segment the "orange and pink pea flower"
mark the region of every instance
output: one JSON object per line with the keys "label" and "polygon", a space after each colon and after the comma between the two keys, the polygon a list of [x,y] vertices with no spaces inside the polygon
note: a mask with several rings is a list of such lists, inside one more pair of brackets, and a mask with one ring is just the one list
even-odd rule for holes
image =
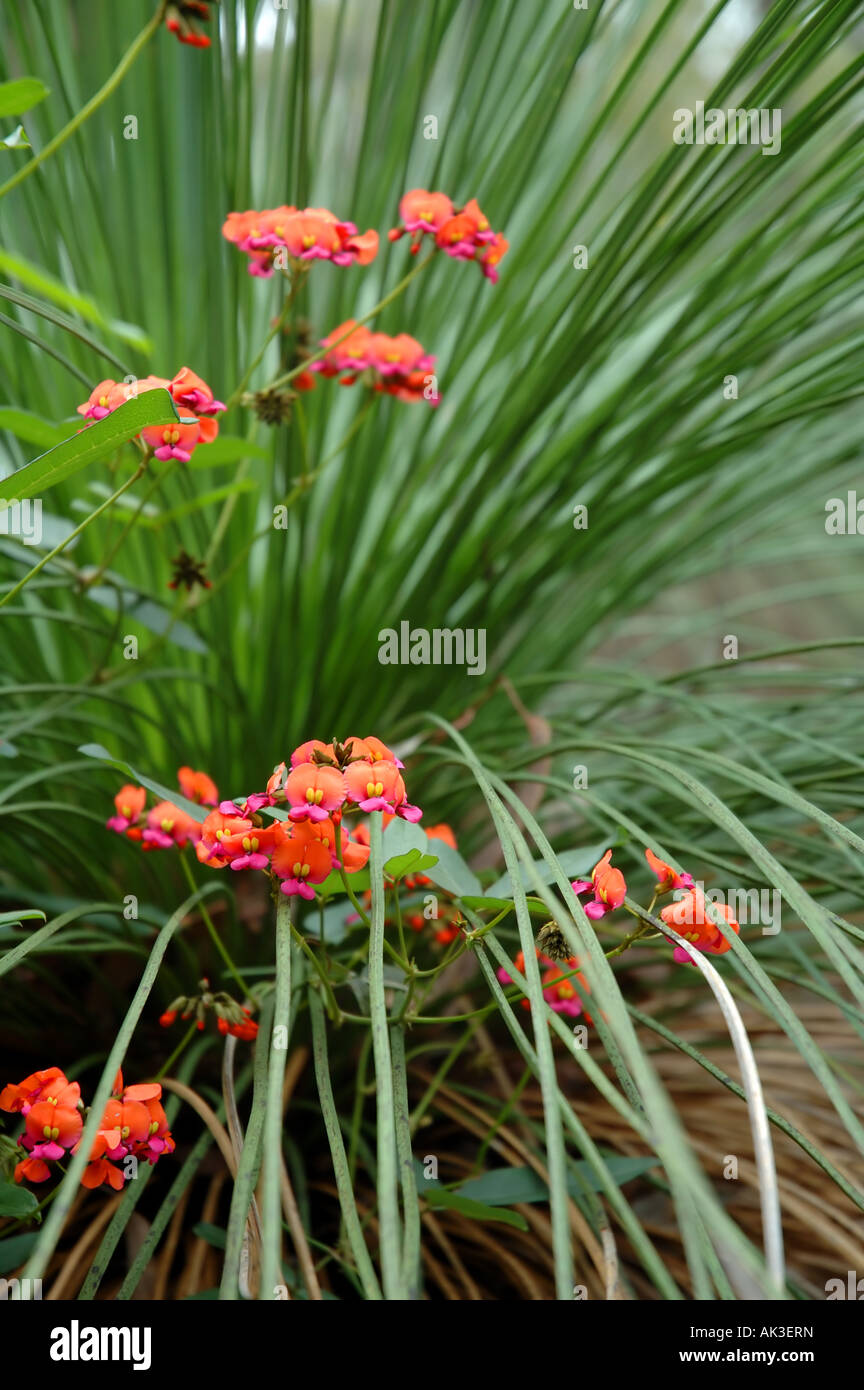
{"label": "orange and pink pea flower", "polygon": [[593,892],[593,898],[583,907],[586,915],[595,920],[602,918],[605,914],[621,906],[626,895],[626,883],[620,870],[611,866],[612,849],[609,849],[593,868],[591,879],[574,880],[571,885],[574,892],[579,896],[588,891]]}
{"label": "orange and pink pea flower", "polygon": [[509,247],[507,240],[493,229],[474,198],[459,210],[447,195],[416,188],[406,193],[400,201],[400,224],[389,232],[389,240],[396,241],[408,233],[412,239],[411,253],[417,254],[423,235],[433,236],[437,248],[456,259],[477,261],[485,277],[494,283],[498,278],[497,266]]}
{"label": "orange and pink pea flower", "polygon": [[218,436],[218,423],[213,417],[226,409],[225,404],[215,398],[208,384],[188,367],[182,367],[171,380],[152,375],[130,382],[118,383],[110,379],[100,382],[77,410],[87,421],[99,421],[130,400],[154,389],[167,389],[178,408],[188,417],[166,426],[151,426],[142,430],[139,437],[154,451],[154,456],[162,462],[170,458],[188,462],[197,445],[210,443]]}
{"label": "orange and pink pea flower", "polygon": [[275,254],[283,248],[291,260],[301,262],[325,259],[340,267],[354,264],[367,265],[375,259],[378,249],[378,233],[371,229],[361,234],[353,222],[340,219],[327,208],[309,208],[301,210],[285,204],[279,208],[229,213],[222,228],[223,236],[249,256],[249,274],[268,279],[274,272]]}

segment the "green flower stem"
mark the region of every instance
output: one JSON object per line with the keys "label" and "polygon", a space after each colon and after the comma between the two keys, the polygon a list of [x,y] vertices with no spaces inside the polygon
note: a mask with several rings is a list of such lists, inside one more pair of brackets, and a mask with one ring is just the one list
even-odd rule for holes
{"label": "green flower stem", "polygon": [[142,494],[137,507],[126,522],[116,540],[105,555],[97,570],[87,577],[87,588],[95,587],[113,560],[126,537],[139,520],[144,508],[152,495],[161,488],[166,478],[176,464],[176,460],[171,459],[165,467],[156,472],[149,486]]}
{"label": "green flower stem", "polygon": [[367,927],[371,927],[371,922],[369,916],[356,897],[350,884],[344,862],[344,855],[341,840],[341,826],[336,828],[335,845],[341,879],[349,899],[363,922]]}
{"label": "green flower stem", "polygon": [[383,968],[384,959],[385,884],[383,874],[383,833],[380,813],[370,816],[372,907],[372,918],[368,966],[372,1043],[376,1078],[377,1133],[377,1181],[380,1251],[384,1296],[389,1301],[407,1299],[403,1269],[397,1187],[397,1146],[393,1080]]}
{"label": "green flower stem", "polygon": [[153,1078],[155,1082],[161,1081],[162,1077],[169,1073],[177,1060],[182,1054],[198,1030],[197,1023],[193,1022],[188,1028],[181,1041],[160,1068]]}
{"label": "green flower stem", "polygon": [[235,1300],[239,1298],[244,1244],[247,1237],[250,1208],[253,1202],[254,1190],[260,1168],[263,1132],[267,1108],[268,1064],[269,1058],[265,1040],[271,1036],[275,1001],[269,994],[263,1006],[259,1032],[255,1044],[253,1071],[253,1097],[234,1184],[228,1220],[225,1255],[219,1294],[220,1300]]}
{"label": "green flower stem", "polygon": [[[409,957],[404,930],[399,892],[399,886],[397,881],[393,886],[392,890],[395,913],[401,953],[404,959],[408,961]],[[414,973],[412,968],[412,977]]]}
{"label": "green flower stem", "polygon": [[[264,1119],[263,1158],[262,1233],[260,1300],[273,1300],[276,1286],[281,1283],[281,1184],[283,1133],[283,1113],[282,1098],[287,1057],[291,1001],[291,907],[286,897],[282,894],[276,908],[276,970],[275,1003],[269,1057],[266,1109]],[[286,1036],[283,1044],[279,1030],[284,1030]]]}
{"label": "green flower stem", "polygon": [[355,322],[353,326],[327,346],[322,346],[314,353],[305,359],[289,372],[270,383],[268,389],[274,389],[286,385],[308,367],[310,363],[322,359],[327,353],[347,339],[357,328],[366,324],[398,297],[430,262],[436,253],[434,249],[430,254],[417,264],[413,268],[389,293],[361,318]]}
{"label": "green flower stem", "polygon": [[21,591],[28,582],[32,579],[53,559],[58,555],[100,515],[113,505],[117,499],[139,480],[146,467],[143,462],[126,482],[89,515],[70,533],[38,562],[21,580],[0,598],[0,607],[6,604]]}
{"label": "green flower stem", "polygon": [[328,1060],[326,1028],[319,992],[310,985],[308,997],[312,1033],[314,1066],[322,1114],[330,1148],[345,1233],[366,1298],[373,1301],[380,1301],[382,1297],[380,1286],[365,1242],[353,1192],[352,1179],[332,1090]]}
{"label": "green flower stem", "polygon": [[40,152],[6,181],[0,188],[0,199],[33,172],[79,129],[86,121],[107,99],[119,85],[141,52],[163,21],[169,0],[161,0],[153,17],[132,43],[107,81],[60,132],[48,142]]}
{"label": "green flower stem", "polygon": [[[201,914],[212,940],[233,978],[243,992],[243,999],[251,997],[251,992],[233,961],[214,924],[207,908],[202,901],[201,908]],[[181,852],[180,858],[184,873],[191,889],[195,891],[197,887],[185,853]]]}
{"label": "green flower stem", "polygon": [[408,1299],[415,1300],[420,1297],[421,1268],[421,1221],[413,1158],[407,1079],[404,1027],[397,1022],[390,1027],[390,1040],[395,1107],[397,1152],[404,1218],[404,1234],[402,1252],[402,1271]]}
{"label": "green flower stem", "polygon": [[289,291],[285,298],[282,308],[275,322],[268,333],[261,348],[249,366],[226,404],[226,416],[237,403],[243,394],[254,372],[262,360],[271,342],[281,331],[292,309],[301,277],[292,277]]}
{"label": "green flower stem", "polygon": [[291,928],[292,935],[299,947],[310,961],[320,979],[328,1001],[328,1010],[331,1020],[338,1023],[341,1018],[341,1010],[336,999],[331,982],[322,963],[307,941],[292,923]]}

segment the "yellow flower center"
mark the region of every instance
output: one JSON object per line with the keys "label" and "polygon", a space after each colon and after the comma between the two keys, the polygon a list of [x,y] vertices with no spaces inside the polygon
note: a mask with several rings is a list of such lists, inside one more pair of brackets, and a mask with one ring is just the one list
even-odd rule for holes
{"label": "yellow flower center", "polygon": [[372,783],[374,782],[368,782],[366,788],[368,798],[383,796],[384,787],[382,782]]}

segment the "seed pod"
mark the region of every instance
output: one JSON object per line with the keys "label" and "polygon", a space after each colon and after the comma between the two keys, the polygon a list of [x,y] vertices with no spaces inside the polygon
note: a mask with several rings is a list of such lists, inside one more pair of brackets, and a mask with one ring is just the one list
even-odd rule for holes
{"label": "seed pod", "polygon": [[570,949],[559,927],[553,920],[542,926],[536,938],[536,945],[541,952],[553,960],[568,960],[571,954]]}

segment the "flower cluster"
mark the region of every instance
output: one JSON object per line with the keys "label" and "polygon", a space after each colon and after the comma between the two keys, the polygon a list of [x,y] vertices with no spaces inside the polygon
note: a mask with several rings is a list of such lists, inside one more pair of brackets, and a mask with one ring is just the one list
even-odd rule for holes
{"label": "flower cluster", "polygon": [[[160,800],[146,812],[147,792],[145,788],[127,784],[114,797],[115,813],[106,823],[108,828],[134,841],[140,841],[145,850],[184,848],[187,843],[197,844],[201,837],[202,825],[192,816],[168,800]],[[215,806],[219,799],[217,787],[208,775],[185,766],[178,769],[178,780],[181,792],[187,799],[200,805]]]}
{"label": "flower cluster", "polygon": [[[571,956],[564,961],[555,962],[537,949],[536,956],[544,968],[541,976],[544,1000],[554,1011],[572,1017],[578,1017],[583,1011],[582,1001],[572,982],[574,977],[578,980],[584,992],[589,993],[589,987],[584,977],[579,971],[579,959]],[[512,978],[504,968],[499,968],[497,975],[500,982],[506,984],[513,983]],[[515,960],[515,968],[524,975],[524,952],[520,951]],[[526,998],[521,1001],[523,1008],[530,1009],[530,1001]],[[591,1022],[590,1016],[586,1014],[586,1021]]]}
{"label": "flower cluster", "polygon": [[412,239],[411,253],[416,255],[424,234],[433,237],[437,248],[456,259],[477,261],[485,277],[495,284],[498,278],[497,265],[508,250],[509,244],[502,234],[494,232],[475,199],[471,199],[463,208],[456,208],[448,195],[415,188],[404,195],[399,204],[401,223],[389,231],[389,240],[396,241],[409,233]]}
{"label": "flower cluster", "polygon": [[[295,748],[288,765],[282,761],[273,771],[265,790],[238,800],[219,800],[216,786],[208,776],[183,767],[178,774],[184,795],[200,804],[216,807],[200,822],[166,799],[146,811],[146,789],[127,784],[115,796],[116,813],[106,825],[129,839],[141,841],[144,849],[184,848],[191,842],[200,861],[214,868],[267,871],[279,881],[283,894],[313,899],[315,885],[322,883],[334,870],[359,871],[369,858],[369,836],[362,823],[351,834],[342,823],[345,814],[379,812],[418,822],[423,812],[408,802],[401,761],[379,738],[372,736],[328,743],[312,739]],[[269,822],[261,813],[270,810]]]}
{"label": "flower cluster", "polygon": [[211,992],[209,982],[206,978],[199,981],[200,994],[189,997],[180,996],[173,1000],[159,1020],[161,1027],[171,1027],[179,1017],[184,1020],[194,1016],[197,1029],[203,1031],[208,1012],[212,1010],[216,1016],[218,1031],[224,1035],[232,1035],[242,1040],[253,1041],[258,1035],[258,1024],[251,1019],[251,1009],[239,1003],[223,991]]}
{"label": "flower cluster", "polygon": [[268,279],[276,267],[287,269],[289,261],[303,263],[324,258],[339,266],[355,264],[367,265],[375,259],[378,249],[378,233],[371,229],[361,234],[353,222],[341,220],[326,208],[307,208],[302,210],[284,204],[278,208],[229,213],[222,228],[224,237],[249,256],[249,274]]}
{"label": "flower cluster", "polygon": [[434,407],[440,402],[433,370],[435,360],[416,339],[404,333],[395,336],[372,332],[350,319],[340,325],[321,341],[327,351],[322,357],[310,363],[310,371],[329,377],[341,377],[340,385],[352,385],[364,373],[373,390],[407,401],[426,400]]}
{"label": "flower cluster", "polygon": [[210,21],[209,4],[204,0],[171,0],[167,7],[165,24],[167,28],[183,43],[191,46],[203,48],[209,47],[211,43],[210,37],[198,30],[195,20]]}
{"label": "flower cluster", "polygon": [[[730,943],[710,916],[705,897],[689,873],[680,873],[646,847],[645,857],[656,879],[655,898],[676,890],[680,896],[661,910],[660,917],[666,925],[680,931],[694,949],[712,954],[722,954],[730,949]],[[571,886],[578,896],[590,890],[593,896],[585,906],[586,915],[596,920],[623,905],[627,889],[622,872],[611,865],[612,850],[608,850],[595,866],[590,880],[575,880]],[[737,935],[741,928],[728,905],[714,902],[713,908]],[[673,954],[677,963],[694,963],[690,949],[676,945]]]}
{"label": "flower cluster", "polygon": [[[27,1155],[15,1167],[15,1181],[44,1182],[52,1175],[49,1165],[77,1152],[85,1123],[79,1083],[69,1081],[61,1069],[54,1067],[33,1073],[18,1084],[7,1084],[0,1095],[0,1110],[23,1115],[24,1128],[17,1142]],[[143,1160],[152,1164],[175,1147],[161,1102],[161,1087],[157,1082],[124,1087],[122,1072],[118,1072],[81,1181],[85,1187],[97,1187],[106,1182],[117,1191],[134,1171],[127,1159]]]}
{"label": "flower cluster", "polygon": [[160,460],[174,458],[188,463],[195,446],[212,442],[218,435],[218,423],[214,417],[226,409],[225,404],[215,399],[209,386],[188,367],[182,367],[171,380],[152,375],[129,382],[118,383],[112,379],[103,380],[93,390],[87,400],[77,407],[77,412],[89,422],[101,420],[131,399],[151,390],[166,389],[181,412],[181,420],[166,426],[150,426],[141,431],[140,437],[154,452],[154,456]]}

